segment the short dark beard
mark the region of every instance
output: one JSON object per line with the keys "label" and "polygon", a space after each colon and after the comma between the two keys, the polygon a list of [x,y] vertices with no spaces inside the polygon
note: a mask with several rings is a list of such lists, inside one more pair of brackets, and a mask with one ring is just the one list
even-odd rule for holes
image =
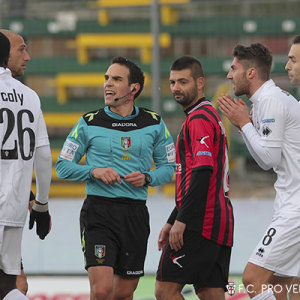
{"label": "short dark beard", "polygon": [[[191,92],[185,95],[184,94],[182,100],[179,101],[174,98],[176,102],[182,106],[187,107],[194,101],[198,94],[197,86],[196,85],[192,91],[191,89]],[[177,94],[173,93],[173,97],[174,96]]]}

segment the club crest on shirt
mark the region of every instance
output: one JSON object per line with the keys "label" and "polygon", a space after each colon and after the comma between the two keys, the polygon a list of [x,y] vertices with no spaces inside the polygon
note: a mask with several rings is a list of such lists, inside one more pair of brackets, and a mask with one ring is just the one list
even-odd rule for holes
{"label": "club crest on shirt", "polygon": [[130,148],[131,146],[131,137],[121,137],[121,147],[126,150]]}
{"label": "club crest on shirt", "polygon": [[105,257],[106,247],[105,245],[95,245],[95,256],[99,258],[103,258]]}

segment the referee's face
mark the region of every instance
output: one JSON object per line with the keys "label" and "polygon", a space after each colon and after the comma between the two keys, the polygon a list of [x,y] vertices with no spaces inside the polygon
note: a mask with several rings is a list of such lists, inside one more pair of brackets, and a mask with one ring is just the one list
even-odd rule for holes
{"label": "referee's face", "polygon": [[115,63],[108,68],[108,69],[104,76],[105,79],[104,84],[104,95],[105,105],[112,107],[116,107],[121,106],[127,103],[128,101],[133,100],[133,96],[130,92],[132,89],[129,83],[129,69],[125,66]]}
{"label": "referee's face", "polygon": [[227,78],[231,80],[233,84],[233,90],[235,95],[238,96],[244,95],[249,95],[250,91],[249,82],[246,75],[247,70],[245,70],[245,68],[243,64],[236,58],[234,58],[232,63],[231,66],[230,70],[227,75]]}
{"label": "referee's face", "polygon": [[202,97],[203,97],[202,92],[202,85],[200,91],[197,84],[194,79],[191,75],[191,69],[185,69],[183,70],[171,70],[169,79],[171,91],[176,102],[182,105],[184,110],[195,103]]}

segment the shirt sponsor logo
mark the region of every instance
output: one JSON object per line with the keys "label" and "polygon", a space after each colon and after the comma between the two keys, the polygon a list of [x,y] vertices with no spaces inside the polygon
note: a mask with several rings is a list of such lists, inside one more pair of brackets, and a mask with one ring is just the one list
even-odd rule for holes
{"label": "shirt sponsor logo", "polygon": [[135,123],[112,123],[112,127],[137,127],[137,124]]}
{"label": "shirt sponsor logo", "polygon": [[263,125],[265,123],[274,123],[275,121],[275,119],[273,118],[269,119],[263,119],[262,121]]}
{"label": "shirt sponsor logo", "polygon": [[206,151],[198,151],[196,155],[197,156],[210,156],[211,158],[212,154],[210,152]]}
{"label": "shirt sponsor logo", "polygon": [[69,140],[66,140],[66,141],[61,152],[60,157],[69,161],[72,161],[74,157],[79,146],[79,145]]}
{"label": "shirt sponsor logo", "polygon": [[170,143],[172,144],[169,144],[165,146],[166,148],[166,152],[167,158],[169,163],[174,162],[175,162],[176,156],[175,146],[174,143]]}

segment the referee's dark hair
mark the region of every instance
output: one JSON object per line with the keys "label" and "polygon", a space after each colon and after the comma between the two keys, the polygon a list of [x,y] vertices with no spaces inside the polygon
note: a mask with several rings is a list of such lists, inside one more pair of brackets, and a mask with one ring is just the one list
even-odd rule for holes
{"label": "referee's dark hair", "polygon": [[266,81],[270,79],[270,75],[272,63],[272,55],[269,49],[263,45],[259,43],[255,43],[248,46],[238,45],[234,48],[233,52],[233,56],[237,58],[244,66],[245,68],[249,68],[254,67],[258,71],[258,75],[260,79]]}
{"label": "referee's dark hair", "polygon": [[200,77],[204,77],[204,74],[202,66],[199,60],[193,56],[185,55],[175,60],[172,64],[170,68],[171,71],[180,71],[186,69],[190,69],[191,71],[191,75],[193,78],[195,80]]}
{"label": "referee's dark hair", "polygon": [[134,99],[138,97],[142,91],[144,86],[145,77],[143,71],[133,62],[124,57],[119,56],[112,59],[111,64],[119,64],[125,66],[129,69],[129,84],[135,83],[139,83],[140,87],[139,91],[134,95]]}
{"label": "referee's dark hair", "polygon": [[4,68],[6,68],[8,63],[10,50],[10,43],[8,39],[5,35],[0,32],[0,66]]}
{"label": "referee's dark hair", "polygon": [[293,39],[292,44],[299,44],[300,42],[300,35],[297,36]]}

